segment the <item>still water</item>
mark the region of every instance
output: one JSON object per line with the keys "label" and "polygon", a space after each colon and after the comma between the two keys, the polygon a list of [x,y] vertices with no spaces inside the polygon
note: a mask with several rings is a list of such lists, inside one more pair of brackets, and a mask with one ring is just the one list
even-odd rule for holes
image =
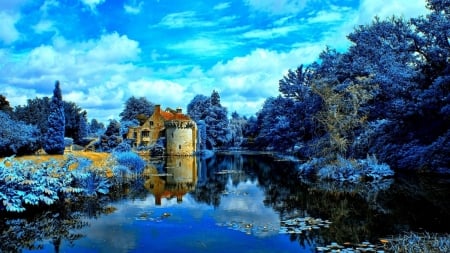
{"label": "still water", "polygon": [[402,175],[375,185],[346,185],[318,183],[308,179],[300,179],[296,172],[297,163],[278,159],[268,155],[221,154],[205,160],[192,157],[175,157],[150,161],[143,177],[136,178],[114,189],[110,195],[76,203],[63,203],[52,210],[29,213],[26,217],[20,216],[0,217],[0,252],[310,252],[315,252],[316,246],[323,246],[332,242],[343,243],[356,243],[367,241],[376,244],[382,238],[411,231],[450,233],[450,179],[441,178],[420,178]]}

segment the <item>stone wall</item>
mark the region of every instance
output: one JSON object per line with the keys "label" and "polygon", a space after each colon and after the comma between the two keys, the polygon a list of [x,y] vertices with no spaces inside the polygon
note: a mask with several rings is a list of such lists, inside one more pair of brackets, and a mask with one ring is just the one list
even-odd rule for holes
{"label": "stone wall", "polygon": [[196,150],[196,127],[194,121],[184,121],[174,120],[172,121],[167,121],[165,125],[166,127],[166,141],[167,139],[166,153],[169,155],[193,155]]}

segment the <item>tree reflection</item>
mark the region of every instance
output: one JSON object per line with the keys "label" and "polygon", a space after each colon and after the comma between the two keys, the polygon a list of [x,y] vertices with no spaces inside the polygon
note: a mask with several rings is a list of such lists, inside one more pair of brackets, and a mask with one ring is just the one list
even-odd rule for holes
{"label": "tree reflection", "polygon": [[[257,180],[265,195],[264,204],[278,212],[281,220],[286,218],[311,216],[332,221],[329,229],[300,234],[290,235],[291,239],[297,240],[302,245],[313,242],[325,244],[335,242],[341,243],[348,242],[358,243],[367,240],[376,242],[380,236],[385,236],[391,234],[397,234],[410,229],[412,224],[419,222],[422,228],[428,228],[432,231],[443,231],[443,225],[438,229],[432,220],[442,222],[449,213],[448,209],[441,208],[449,205],[449,200],[443,196],[449,192],[444,190],[433,194],[427,193],[431,189],[424,189],[423,185],[434,185],[430,184],[393,183],[394,179],[386,180],[375,185],[361,184],[345,184],[333,182],[322,182],[300,179],[296,169],[296,162],[276,160],[269,155],[243,155],[229,154],[225,155],[217,155],[210,159],[199,163],[201,166],[206,165],[207,170],[205,183],[198,185],[193,193],[194,198],[198,201],[216,206],[220,205],[221,196],[226,186],[227,180],[231,179],[234,185],[247,180]],[[217,173],[224,170],[231,171],[240,171],[244,173],[223,174]],[[421,208],[414,207],[415,199],[424,204]],[[402,202],[406,205],[397,205],[398,201]],[[433,206],[436,210],[427,210]],[[413,209],[419,209],[417,214]],[[432,217],[426,213],[432,213]]]}

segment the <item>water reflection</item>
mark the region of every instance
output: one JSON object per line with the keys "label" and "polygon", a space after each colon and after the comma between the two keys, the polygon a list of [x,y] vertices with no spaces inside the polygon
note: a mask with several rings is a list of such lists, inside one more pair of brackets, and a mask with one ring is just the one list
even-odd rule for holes
{"label": "water reflection", "polygon": [[[308,251],[316,245],[325,245],[331,242],[361,242],[367,240],[375,243],[379,238],[409,230],[450,233],[450,222],[447,218],[450,214],[450,181],[402,176],[370,189],[363,185],[358,186],[330,183],[319,183],[299,178],[293,162],[275,160],[271,156],[255,155],[227,154],[205,159],[190,157],[171,157],[150,161],[142,177],[118,186],[107,196],[101,199],[89,199],[72,203],[66,203],[44,212],[33,211],[23,215],[0,218],[0,252],[18,252],[22,249],[30,249],[34,252],[59,252],[62,248],[66,252],[142,252],[150,248],[154,251],[172,251],[176,249],[186,252],[222,252],[249,249],[264,252],[282,251],[289,252],[302,250]],[[319,228],[303,229],[298,233],[280,234],[287,221],[304,221],[306,216],[313,221],[328,220],[330,224]]]}
{"label": "water reflection", "polygon": [[153,194],[155,198],[155,205],[161,205],[162,198],[171,199],[176,198],[177,202],[181,203],[185,194],[194,190],[197,182],[197,174],[196,157],[190,156],[174,156],[170,157],[167,157],[165,161],[165,171],[161,173],[157,171],[160,163],[150,162],[143,176],[147,178],[144,184],[145,188]]}

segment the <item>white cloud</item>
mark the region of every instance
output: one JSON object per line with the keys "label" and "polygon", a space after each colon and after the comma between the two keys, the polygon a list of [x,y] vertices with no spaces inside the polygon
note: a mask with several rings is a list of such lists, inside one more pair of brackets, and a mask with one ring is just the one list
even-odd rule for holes
{"label": "white cloud", "polygon": [[177,108],[178,107],[187,105],[186,99],[187,100],[193,99],[189,97],[185,97],[190,93],[186,93],[186,87],[180,84],[175,81],[165,80],[149,80],[142,78],[141,79],[134,81],[128,83],[128,88],[131,94],[136,94],[136,96],[140,97],[144,96],[150,101],[154,103],[158,103],[165,107]]}
{"label": "white cloud", "polygon": [[269,14],[278,15],[284,15],[288,14],[297,13],[304,9],[306,5],[308,0],[244,0],[245,3],[252,9],[259,12],[264,12]]}
{"label": "white cloud", "polygon": [[308,22],[312,24],[323,23],[328,23],[340,21],[342,20],[342,16],[341,12],[327,11],[326,11],[322,10],[324,11],[320,11],[313,17],[308,19]]}
{"label": "white cloud", "polygon": [[[82,42],[75,42],[69,41],[62,37],[55,36],[52,44],[39,46],[24,54],[18,55],[8,54],[9,61],[2,61],[3,66],[0,70],[0,83],[6,83],[11,89],[20,91],[26,89],[33,94],[27,94],[27,98],[46,96],[50,96],[55,80],[60,80],[64,99],[75,102],[83,109],[88,109],[88,118],[96,118],[104,122],[113,114],[116,118],[122,110],[123,102],[132,95],[130,90],[124,89],[128,82],[138,78],[140,74],[145,75],[146,70],[142,70],[132,63],[138,60],[141,50],[138,43],[125,36],[114,32],[110,34],[104,34],[100,38]],[[21,94],[10,90],[6,97],[11,101],[25,102]],[[35,94],[38,90],[45,94]],[[136,89],[137,95],[141,92]],[[3,49],[2,54],[7,54]]]}
{"label": "white cloud", "polygon": [[300,29],[297,25],[287,25],[289,26],[276,27],[268,29],[257,29],[246,32],[242,35],[243,38],[264,39],[270,39],[287,36],[290,32],[296,31]]}
{"label": "white cloud", "polygon": [[101,4],[105,2],[107,0],[81,0],[82,3],[89,7],[90,10],[94,12],[96,11],[96,7]]}
{"label": "white cloud", "polygon": [[40,20],[37,24],[33,26],[34,31],[39,34],[42,33],[52,31],[56,31],[56,29],[54,26],[53,22],[49,20]]}
{"label": "white cloud", "polygon": [[8,45],[14,42],[19,39],[20,34],[19,33],[15,26],[15,25],[18,21],[20,19],[20,15],[18,14],[13,14],[6,12],[0,12],[0,41]]}
{"label": "white cloud", "polygon": [[57,7],[60,5],[58,1],[56,0],[46,0],[41,6],[39,10],[45,15],[47,15],[49,10],[52,8]]}
{"label": "white cloud", "polygon": [[220,3],[214,6],[213,9],[216,10],[221,10],[229,8],[231,4],[230,2],[222,2],[224,3]]}
{"label": "white cloud", "polygon": [[120,35],[116,32],[110,34],[102,35],[99,41],[95,41],[96,45],[88,51],[87,55],[89,59],[96,61],[113,62],[122,62],[136,59],[141,51],[139,47],[139,43],[137,41],[131,40],[125,35]]}
{"label": "white cloud", "polygon": [[228,43],[222,42],[216,39],[211,39],[204,37],[199,37],[201,38],[196,38],[189,40],[184,41],[179,43],[167,46],[168,49],[175,50],[182,54],[192,54],[202,56],[207,56],[218,55],[222,53],[230,47],[232,46],[232,43]]}
{"label": "white cloud", "polygon": [[309,64],[316,60],[319,54],[324,49],[323,45],[303,44],[287,52],[280,52],[264,49],[256,49],[246,56],[236,57],[226,62],[220,62],[213,66],[206,74],[214,79],[211,84],[219,90],[223,103],[228,109],[229,112],[237,111],[241,114],[247,115],[251,115],[261,108],[262,104],[267,97],[278,96],[278,82],[289,69],[295,68],[301,64]]}
{"label": "white cloud", "polygon": [[182,12],[172,13],[167,15],[162,18],[161,21],[155,26],[160,26],[173,29],[177,28],[194,27],[211,27],[216,25],[217,23],[213,21],[205,20],[200,19],[194,11],[184,11],[186,12]]}
{"label": "white cloud", "polygon": [[391,17],[392,15],[399,16],[406,18],[416,17],[427,13],[426,4],[426,0],[392,0],[387,4],[382,1],[362,0],[360,3],[358,22],[360,24],[367,24],[372,21],[374,16],[379,16],[377,17],[384,18]]}
{"label": "white cloud", "polygon": [[135,0],[132,0],[127,3],[123,4],[125,5],[123,6],[126,13],[134,15],[139,14],[142,10],[144,3],[143,1],[139,1],[139,2]]}

